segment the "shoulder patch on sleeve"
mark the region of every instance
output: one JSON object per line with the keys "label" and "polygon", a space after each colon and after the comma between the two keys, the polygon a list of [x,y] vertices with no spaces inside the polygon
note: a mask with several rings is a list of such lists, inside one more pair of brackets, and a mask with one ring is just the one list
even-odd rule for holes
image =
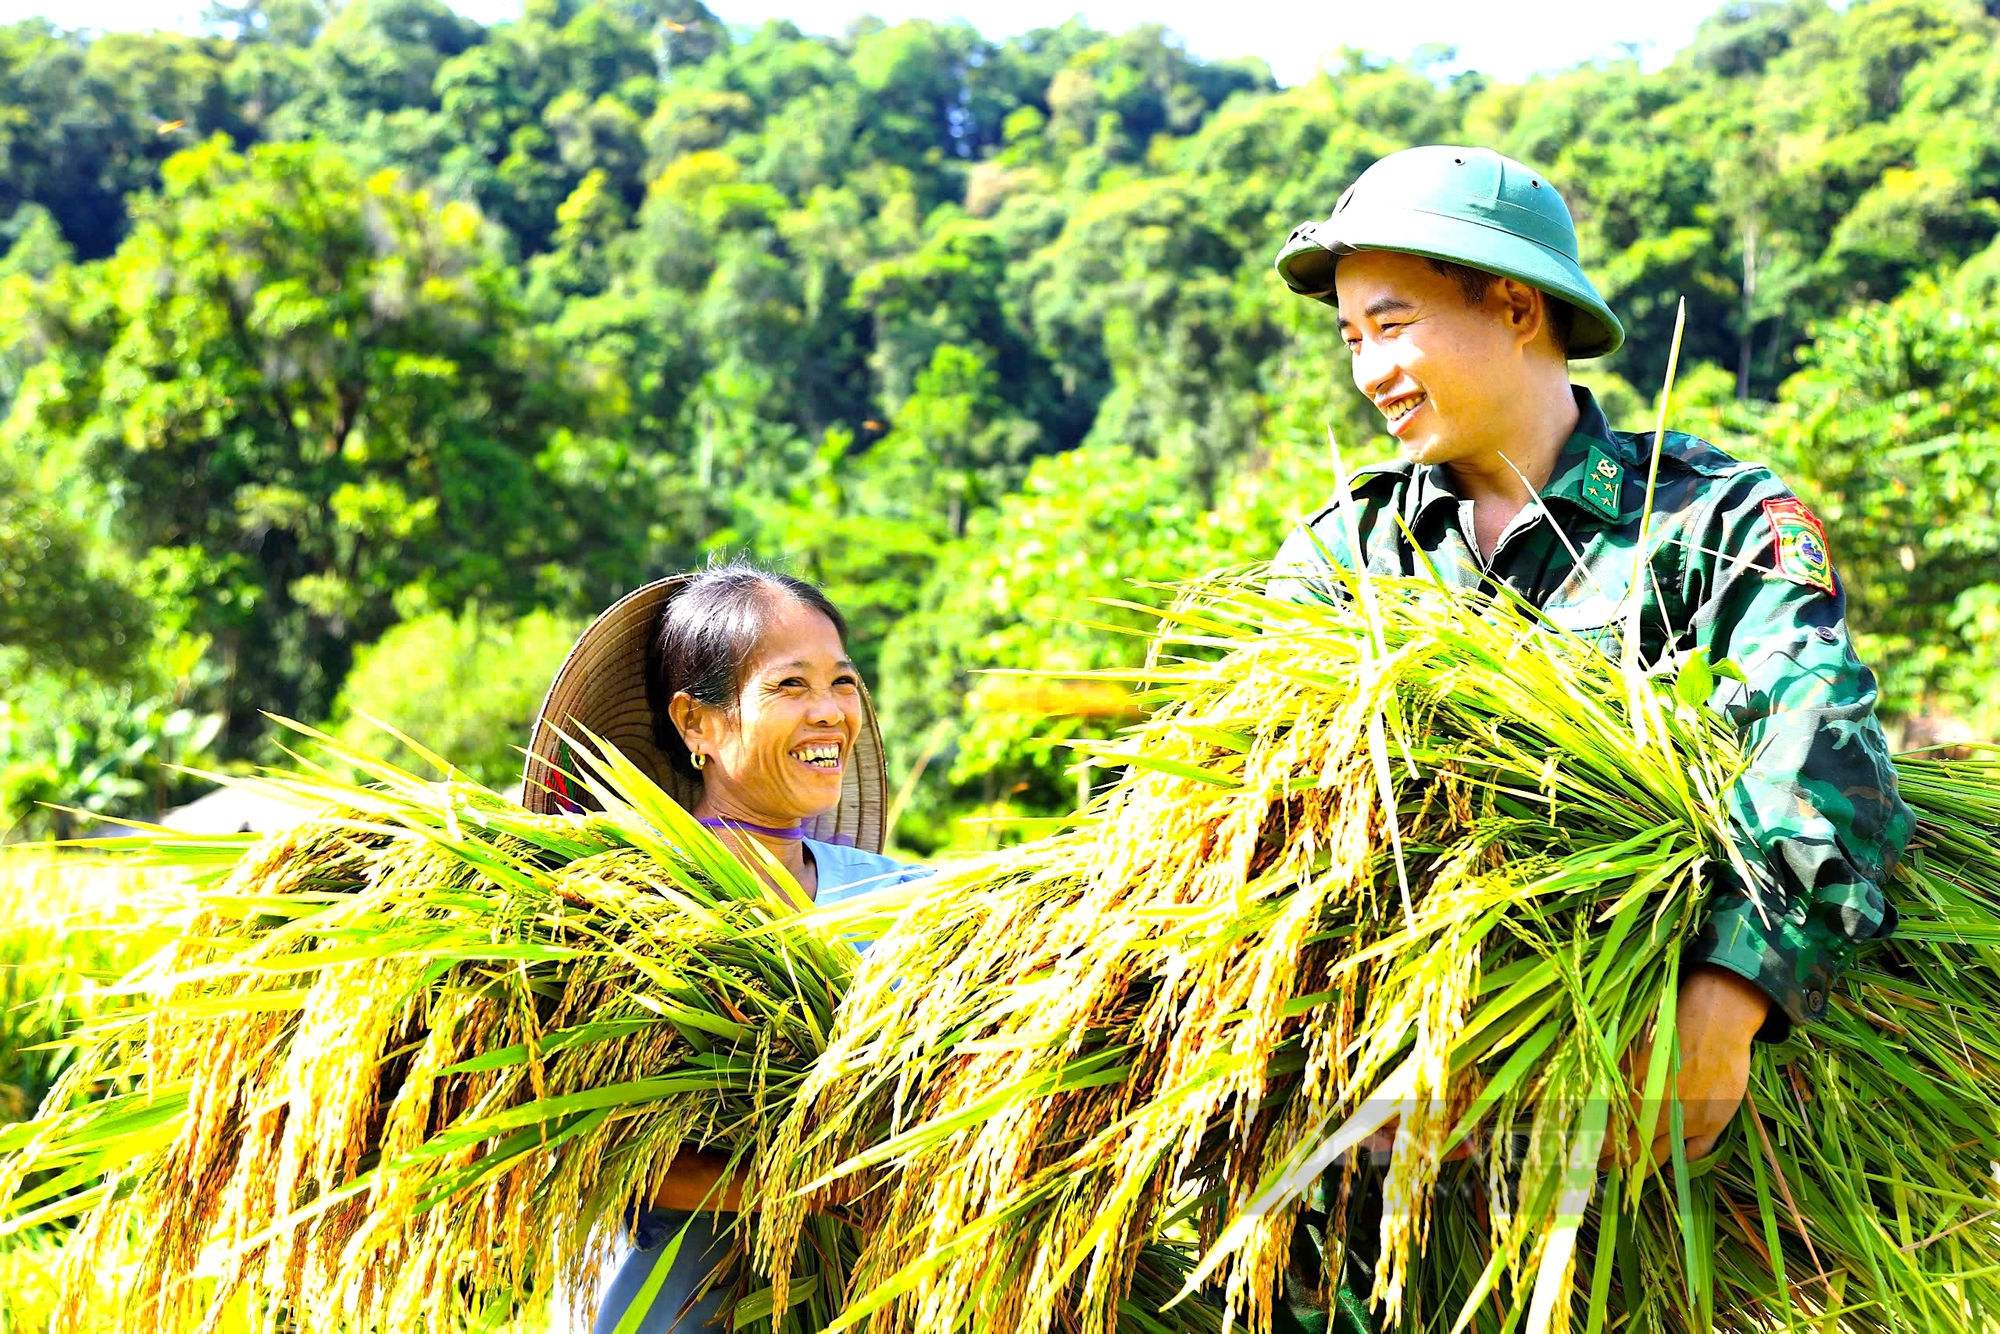
{"label": "shoulder patch on sleeve", "polygon": [[1774,568],[1778,574],[1797,583],[1819,589],[1829,594],[1836,592],[1825,530],[1820,521],[1802,501],[1788,497],[1763,501],[1762,508],[1774,531]]}

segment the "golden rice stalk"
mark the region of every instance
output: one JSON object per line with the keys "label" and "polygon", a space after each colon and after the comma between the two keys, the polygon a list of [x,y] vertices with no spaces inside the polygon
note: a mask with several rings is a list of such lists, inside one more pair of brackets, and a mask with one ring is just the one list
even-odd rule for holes
{"label": "golden rice stalk", "polygon": [[[65,1251],[59,1328],[82,1328],[89,1313],[118,1309],[165,1331],[244,1327],[329,1334],[482,1328],[556,1292],[581,1300],[632,1210],[653,1197],[680,1146],[714,1147],[748,1170],[747,1205],[763,1199],[759,1166],[856,968],[851,923],[811,916],[732,855],[610,750],[594,783],[602,814],[540,818],[469,784],[427,782],[371,762],[372,788],[293,778],[273,781],[297,799],[335,803],[297,830],[266,840],[134,840],[143,857],[201,873],[172,949],[126,985],[151,1001],[136,1017],[81,1036],[79,1061],[36,1121],[0,1131],[0,1190],[13,1230],[81,1214]],[[730,1318],[746,1328],[821,1329],[838,1311],[855,1242],[837,1206],[809,1220],[780,1318],[742,1238],[717,1272]],[[1212,1334],[1217,1312],[1198,1302],[1157,1317],[1193,1264],[1185,1239],[1150,1244],[1119,1313],[1122,1327]]]}
{"label": "golden rice stalk", "polygon": [[[823,1040],[857,958],[851,944],[799,921],[799,901],[772,888],[614,755],[602,767],[603,814],[539,818],[465,783],[430,784],[378,765],[372,789],[299,778],[282,783],[299,798],[341,804],[270,841],[158,842],[148,855],[206,869],[173,949],[129,984],[151,999],[136,1018],[91,1036],[41,1120],[6,1130],[0,1180],[16,1228],[81,1212],[66,1254],[62,1324],[106,1308],[166,1330],[212,1327],[229,1308],[248,1306],[254,1328],[319,1331],[452,1329],[561,1290],[581,1294],[630,1210],[653,1197],[682,1143],[750,1157]],[[792,1326],[825,1323],[839,1285],[840,1227],[827,1219],[815,1236],[835,1269]],[[755,1297],[746,1272],[735,1277],[737,1299]]]}
{"label": "golden rice stalk", "polygon": [[[946,1330],[974,1311],[979,1324],[1027,1332],[1110,1329],[1140,1246],[1175,1219],[1194,1222],[1206,1255],[1190,1281],[1219,1280],[1231,1311],[1266,1331],[1301,1216],[1315,1220],[1329,1309],[1345,1273],[1390,1327],[1506,1330],[1767,1328],[1801,1314],[1855,1328],[1973,1328],[2000,1304],[2000,1230],[1982,1210],[2000,1199],[1985,1164],[2000,1159],[2000,987],[1932,975],[1937,956],[1981,966],[2000,934],[2000,777],[1991,769],[1928,774],[1920,845],[1894,888],[1910,926],[1904,943],[1873,955],[1850,993],[1865,1015],[1924,1015],[1891,1078],[1855,1068],[1867,1027],[1839,1020],[1759,1059],[1756,1097],[1795,1124],[1818,1097],[1829,1129],[1867,1147],[1860,1162],[1831,1161],[1794,1137],[1739,1130],[1714,1160],[1595,1172],[1601,1150],[1651,1123],[1671,1076],[1677,967],[1718,862],[1757,882],[1731,843],[1725,797],[1744,763],[1727,724],[1705,706],[1714,671],[1702,658],[1642,688],[1647,727],[1632,726],[1630,683],[1618,665],[1518,608],[1411,581],[1375,580],[1371,594],[1303,606],[1225,584],[1176,607],[1158,661],[1135,678],[1157,705],[1148,722],[1095,759],[1129,769],[1077,827],[927,886],[876,945],[778,1140],[758,1250],[781,1292],[795,1229],[824,1200],[854,1196],[864,1242],[843,1321],[881,1330]],[[1356,1148],[1392,1120],[1399,1126],[1387,1164],[1370,1165]],[[1916,1133],[1902,1140],[1858,1127],[1883,1107]],[[1893,1236],[1860,1221],[1888,1202],[1900,1224]],[[1798,1258],[1810,1253],[1818,1281],[1800,1288]],[[1483,1146],[1471,1162],[1446,1161],[1465,1142]]]}

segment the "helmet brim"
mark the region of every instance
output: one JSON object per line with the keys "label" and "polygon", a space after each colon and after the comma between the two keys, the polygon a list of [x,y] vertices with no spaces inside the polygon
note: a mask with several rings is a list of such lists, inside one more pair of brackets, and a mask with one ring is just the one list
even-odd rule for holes
{"label": "helmet brim", "polygon": [[1298,228],[1275,260],[1279,274],[1294,293],[1335,305],[1335,273],[1340,257],[1361,250],[1389,250],[1453,262],[1516,279],[1566,302],[1575,310],[1567,354],[1573,361],[1603,356],[1617,350],[1624,341],[1624,328],[1576,262],[1518,234],[1475,221],[1410,207],[1371,209],[1348,207],[1324,222]]}

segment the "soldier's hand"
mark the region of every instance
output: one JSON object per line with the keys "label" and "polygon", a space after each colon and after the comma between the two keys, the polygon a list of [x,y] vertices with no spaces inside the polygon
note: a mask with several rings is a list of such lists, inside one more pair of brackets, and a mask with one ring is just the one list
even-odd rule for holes
{"label": "soldier's hand", "polygon": [[[1708,1155],[1735,1115],[1747,1088],[1750,1058],[1754,1038],[1768,1014],[1769,1000],[1758,987],[1726,969],[1702,965],[1683,977],[1676,1012],[1681,1064],[1675,1090],[1682,1105],[1687,1157],[1693,1159]],[[1654,1125],[1642,1128],[1655,1166],[1671,1156],[1671,1120],[1664,1104]],[[1634,1050],[1629,1067],[1635,1084],[1642,1082],[1650,1060],[1650,1047],[1643,1044]]]}

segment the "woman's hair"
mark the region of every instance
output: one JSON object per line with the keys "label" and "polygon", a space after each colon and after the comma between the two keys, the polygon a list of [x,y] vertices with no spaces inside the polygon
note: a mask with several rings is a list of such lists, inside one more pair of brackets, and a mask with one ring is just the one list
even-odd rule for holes
{"label": "woman's hair", "polygon": [[667,710],[676,693],[684,692],[701,704],[734,712],[740,701],[745,671],[775,607],[788,598],[825,615],[844,644],[849,630],[841,612],[811,583],[739,560],[694,573],[662,609],[647,645],[646,682],[656,744],[678,773],[698,779],[685,742]]}

